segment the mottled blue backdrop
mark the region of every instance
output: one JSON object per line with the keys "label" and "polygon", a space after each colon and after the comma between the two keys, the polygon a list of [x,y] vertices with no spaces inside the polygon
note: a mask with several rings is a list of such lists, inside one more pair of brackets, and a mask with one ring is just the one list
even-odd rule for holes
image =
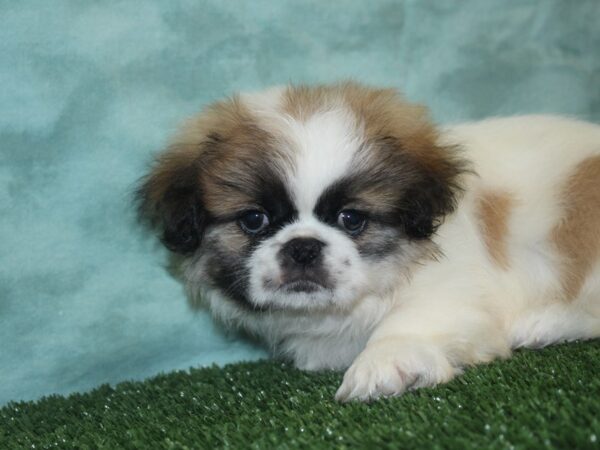
{"label": "mottled blue backdrop", "polygon": [[526,112],[556,112],[600,122],[600,1],[554,1],[550,0],[328,1],[234,1],[208,0],[132,1],[0,0],[0,402],[89,389],[101,383],[143,378],[163,371],[265,356],[259,347],[221,333],[203,313],[191,313],[179,285],[164,270],[165,252],[136,227],[130,200],[131,187],[180,121],[210,101],[233,92],[289,82],[323,82],[346,78],[401,88],[409,98],[429,104],[435,119],[444,122]]}

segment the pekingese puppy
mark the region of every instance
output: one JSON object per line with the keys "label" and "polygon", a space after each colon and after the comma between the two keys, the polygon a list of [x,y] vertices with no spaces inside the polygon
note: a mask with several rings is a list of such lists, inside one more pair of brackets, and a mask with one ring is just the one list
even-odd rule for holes
{"label": "pekingese puppy", "polygon": [[351,82],[333,85],[276,87],[259,93],[241,94],[213,104],[190,121],[160,156],[139,190],[140,210],[160,234],[163,243],[175,254],[190,297],[205,304],[216,319],[231,327],[243,328],[263,340],[276,355],[287,357],[303,370],[348,369],[336,396],[339,401],[372,399],[449,381],[465,367],[509,356],[514,347],[540,347],[554,342],[600,337],[600,126],[553,116],[528,116],[493,119],[443,128],[433,127],[424,108],[409,103],[393,90],[369,88]]}

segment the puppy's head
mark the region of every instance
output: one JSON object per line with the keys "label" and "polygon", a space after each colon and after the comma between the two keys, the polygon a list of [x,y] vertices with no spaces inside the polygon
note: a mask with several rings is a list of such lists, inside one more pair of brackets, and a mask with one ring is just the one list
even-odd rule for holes
{"label": "puppy's head", "polygon": [[222,300],[252,310],[346,308],[367,294],[381,294],[396,285],[409,268],[432,250],[430,238],[444,216],[454,209],[462,165],[451,149],[440,146],[423,109],[407,103],[393,91],[367,88],[351,83],[330,86],[276,88],[257,94],[247,94],[214,104],[187,125],[169,148],[160,156],[139,191],[142,212],[161,234],[162,240],[171,251],[184,257],[188,283],[198,283],[220,292]]}

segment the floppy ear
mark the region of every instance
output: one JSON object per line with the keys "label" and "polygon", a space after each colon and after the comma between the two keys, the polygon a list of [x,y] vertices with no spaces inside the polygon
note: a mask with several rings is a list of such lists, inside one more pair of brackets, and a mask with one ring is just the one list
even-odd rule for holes
{"label": "floppy ear", "polygon": [[455,210],[457,203],[457,198],[463,190],[459,181],[459,176],[466,171],[466,163],[455,155],[456,149],[451,147],[447,148],[435,146],[425,153],[425,157],[419,158],[419,155],[410,155],[413,163],[413,179],[402,196],[399,207],[400,219],[408,237],[416,239],[428,239],[442,223],[445,216]]}
{"label": "floppy ear", "polygon": [[137,191],[140,218],[146,221],[162,235],[161,239],[164,245],[171,251],[182,254],[189,254],[194,252],[200,244],[206,219],[206,213],[202,205],[202,201],[199,177],[200,173],[197,160],[190,155],[174,152],[168,152],[157,159],[154,169],[143,179],[140,187]]}
{"label": "floppy ear", "polygon": [[416,239],[425,239],[431,236],[442,222],[445,215],[451,213],[456,207],[457,188],[448,180],[430,173],[425,172],[420,175],[420,180],[411,185],[405,193],[401,202],[400,210],[401,218],[406,234],[410,237]]}

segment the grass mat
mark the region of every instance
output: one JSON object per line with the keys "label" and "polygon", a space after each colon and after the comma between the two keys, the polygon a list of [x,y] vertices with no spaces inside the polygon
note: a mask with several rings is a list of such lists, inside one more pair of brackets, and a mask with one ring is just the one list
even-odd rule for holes
{"label": "grass mat", "polygon": [[562,345],[538,351],[519,351],[510,359],[467,370],[463,376],[444,386],[412,392],[401,397],[368,404],[338,404],[331,399],[341,380],[341,373],[305,373],[279,362],[265,361],[199,369],[162,375],[142,382],[126,382],[113,387],[103,386],[89,393],[49,397],[36,402],[11,403],[0,410],[0,448],[106,448],[285,448],[437,448],[442,449],[600,448],[600,341]]}

